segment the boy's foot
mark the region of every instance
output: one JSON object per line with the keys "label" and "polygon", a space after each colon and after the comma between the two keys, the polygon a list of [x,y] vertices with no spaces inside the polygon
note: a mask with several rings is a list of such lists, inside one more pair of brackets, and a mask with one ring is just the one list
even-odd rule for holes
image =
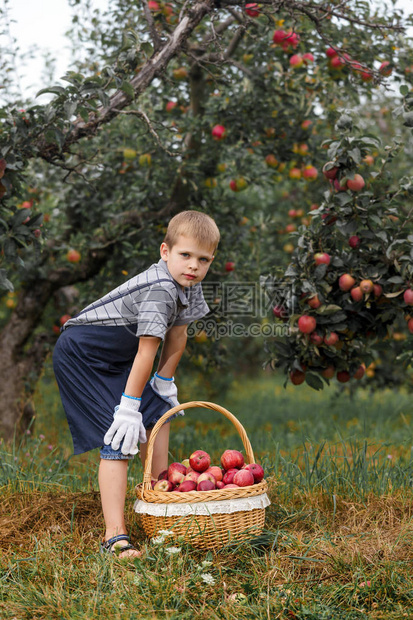
{"label": "boy's foot", "polygon": [[104,554],[108,553],[120,558],[125,558],[129,557],[133,558],[142,556],[142,551],[137,550],[130,542],[130,538],[127,534],[122,534],[109,539],[100,543],[100,552]]}

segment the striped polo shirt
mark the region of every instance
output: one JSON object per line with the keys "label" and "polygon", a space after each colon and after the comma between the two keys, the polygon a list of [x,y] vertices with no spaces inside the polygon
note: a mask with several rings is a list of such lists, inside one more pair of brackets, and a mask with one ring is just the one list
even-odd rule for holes
{"label": "striped polo shirt", "polygon": [[155,336],[163,339],[167,330],[174,325],[184,325],[201,318],[209,312],[209,308],[204,298],[200,282],[191,287],[187,287],[183,290],[177,282],[172,277],[164,260],[160,259],[158,263],[153,264],[146,270],[130,279],[98,300],[88,306],[64,324],[63,329],[76,325],[94,325],[129,326],[137,336]]}

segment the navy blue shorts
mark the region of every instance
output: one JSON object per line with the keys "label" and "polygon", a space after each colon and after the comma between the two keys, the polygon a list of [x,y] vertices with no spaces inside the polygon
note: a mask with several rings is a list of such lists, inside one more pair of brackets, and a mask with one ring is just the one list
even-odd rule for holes
{"label": "navy blue shorts", "polygon": [[[53,355],[53,366],[63,405],[66,414],[74,445],[74,454],[79,454],[103,446],[103,438],[112,423],[115,406],[119,404],[123,392],[139,345],[139,339],[128,328],[120,326],[110,326],[80,325],[70,327],[62,332],[56,344]],[[142,394],[141,410],[145,428],[152,428],[161,416],[171,408],[171,404],[154,392],[148,382]]]}

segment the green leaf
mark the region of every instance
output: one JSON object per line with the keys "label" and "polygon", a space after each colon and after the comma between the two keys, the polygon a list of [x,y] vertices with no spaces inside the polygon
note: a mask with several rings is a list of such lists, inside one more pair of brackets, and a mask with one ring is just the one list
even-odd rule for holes
{"label": "green leaf", "polygon": [[125,81],[123,81],[121,86],[120,89],[121,90],[127,95],[132,98],[136,97],[135,96],[135,93],[133,88],[131,84],[129,82]]}
{"label": "green leaf", "polygon": [[403,84],[403,85],[400,86],[399,90],[401,95],[403,96],[407,96],[409,92],[409,88],[408,86]]}
{"label": "green leaf", "polygon": [[343,309],[339,306],[334,304],[329,304],[327,305],[323,305],[321,306],[316,310],[317,314],[326,315],[333,314],[337,312],[337,311],[341,311]]}
{"label": "green leaf", "polygon": [[59,95],[65,93],[65,88],[64,88],[60,86],[51,86],[53,87],[48,87],[41,90],[37,92],[36,97],[38,97],[43,94],[47,94],[49,93]]}
{"label": "green leaf", "polygon": [[307,372],[305,376],[305,382],[313,389],[317,391],[321,390],[324,388],[324,384],[322,380],[319,376],[314,373],[310,372]]}

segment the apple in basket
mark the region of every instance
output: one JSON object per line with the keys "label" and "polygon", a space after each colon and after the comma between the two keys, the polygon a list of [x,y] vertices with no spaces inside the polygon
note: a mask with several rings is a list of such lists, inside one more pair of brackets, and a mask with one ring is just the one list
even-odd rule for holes
{"label": "apple in basket", "polygon": [[169,492],[174,488],[174,486],[172,482],[168,480],[158,480],[154,486],[154,490],[156,491]]}
{"label": "apple in basket", "polygon": [[221,463],[222,467],[226,470],[235,469],[233,468],[241,469],[244,464],[244,458],[241,452],[234,450],[226,450],[221,457]]}
{"label": "apple in basket", "polygon": [[232,488],[239,488],[239,486],[235,484],[232,483],[230,484],[225,485],[224,489],[225,487],[225,489]]}
{"label": "apple in basket", "polygon": [[195,481],[191,480],[185,480],[177,487],[176,491],[181,492],[188,492],[193,491],[197,489],[197,484]]}
{"label": "apple in basket", "polygon": [[207,470],[211,463],[211,459],[209,454],[202,450],[198,450],[191,454],[189,458],[190,467],[195,471],[199,472],[203,472]]}
{"label": "apple in basket", "polygon": [[212,466],[208,468],[205,473],[208,473],[213,475],[216,481],[221,481],[223,478],[223,473],[221,468],[217,466]]}
{"label": "apple in basket", "polygon": [[198,479],[201,474],[200,473],[193,470],[187,470],[187,473],[184,479],[184,481],[192,481],[196,483],[197,483]]}
{"label": "apple in basket", "polygon": [[216,488],[215,483],[207,479],[205,479],[198,483],[197,487],[197,491],[208,491],[213,490]]}
{"label": "apple in basket", "polygon": [[254,477],[251,471],[250,471],[246,469],[243,469],[239,471],[234,475],[233,483],[240,487],[244,487],[249,486],[254,484]]}
{"label": "apple in basket", "polygon": [[223,481],[225,485],[233,483],[234,477],[237,472],[241,470],[237,469],[230,469],[224,474],[223,479]]}
{"label": "apple in basket", "polygon": [[245,466],[244,470],[249,470],[252,474],[254,478],[254,483],[258,483],[262,481],[264,477],[264,471],[261,465],[260,465],[256,463],[252,463]]}
{"label": "apple in basket", "polygon": [[168,469],[161,471],[159,475],[158,476],[158,480],[166,480],[168,477]]}
{"label": "apple in basket", "polygon": [[216,488],[219,489],[223,489],[225,486],[224,482],[219,480],[216,483]]}
{"label": "apple in basket", "polygon": [[207,480],[213,483],[215,489],[216,484],[216,480],[213,475],[207,472],[203,472],[205,473],[201,473],[197,481],[198,486],[201,482]]}
{"label": "apple in basket", "polygon": [[174,462],[168,468],[168,480],[175,485],[179,484],[183,481],[186,474],[186,467],[182,463]]}

